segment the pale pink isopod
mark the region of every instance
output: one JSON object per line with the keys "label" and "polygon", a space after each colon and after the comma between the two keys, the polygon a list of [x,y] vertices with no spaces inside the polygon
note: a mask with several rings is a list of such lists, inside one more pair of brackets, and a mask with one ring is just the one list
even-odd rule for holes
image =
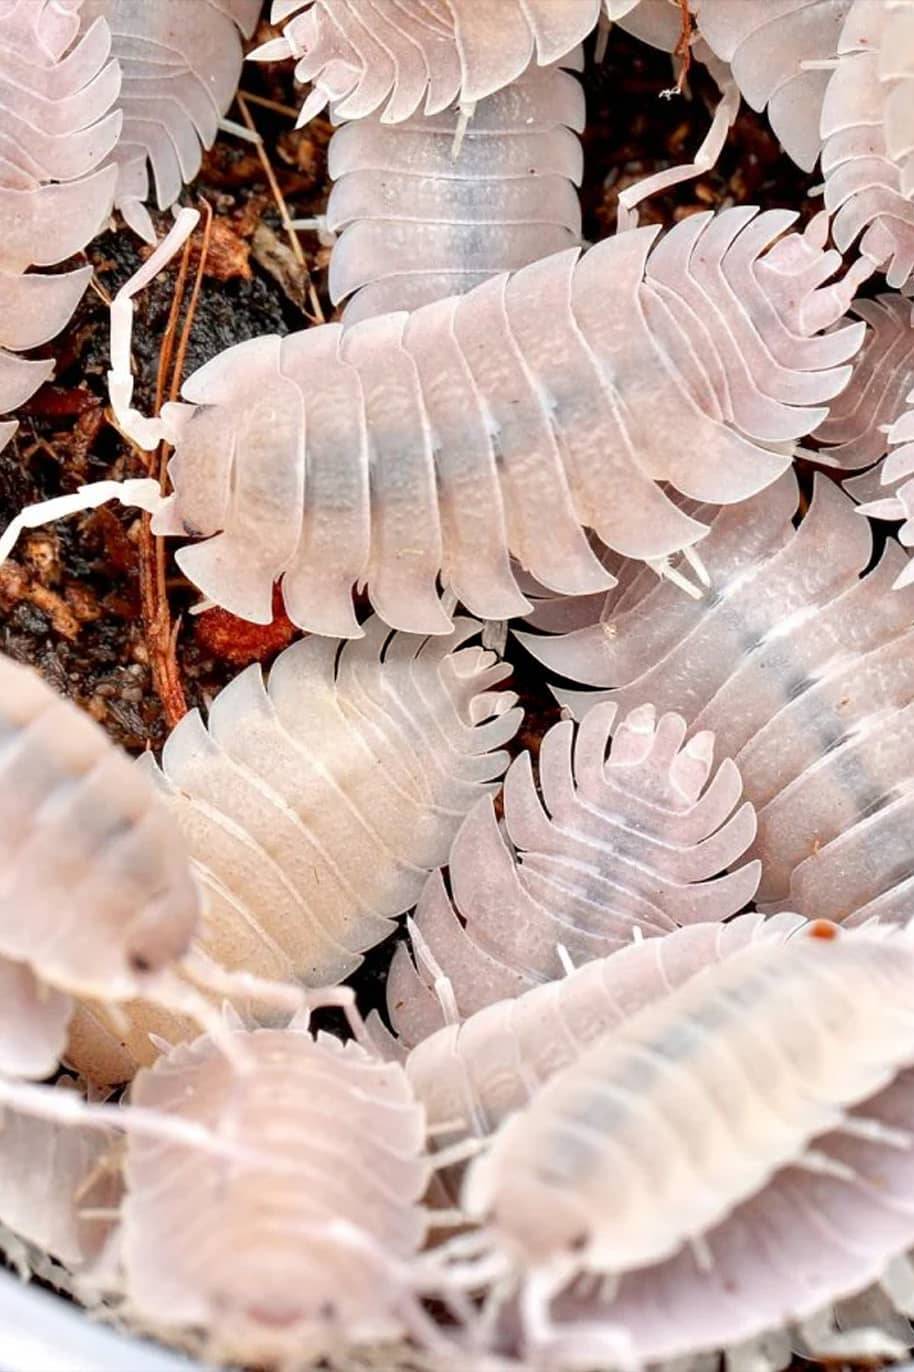
{"label": "pale pink isopod", "polygon": [[789,474],[743,509],[721,511],[702,547],[711,585],[699,601],[658,585],[629,607],[558,637],[520,636],[536,657],[564,677],[609,689],[595,693],[559,690],[560,698],[579,713],[607,695],[624,709],[650,698],[659,709],[678,709],[695,730],[711,729],[723,755],[733,757],[758,818],[758,834],[749,855],[763,861],[758,900],[813,917],[907,919],[910,882],[908,847],[914,762],[914,665],[911,588],[890,592],[909,560],[891,540],[876,567],[863,576],[872,554],[872,533],[848,497],[824,477],[817,477],[812,505],[796,532],[790,523],[797,504],[796,479]]}
{"label": "pale pink isopod", "polygon": [[[490,1227],[477,1241],[492,1272],[497,1258],[520,1279],[520,1338],[525,1349],[539,1351],[546,1366],[565,1366],[560,1354],[622,1357],[635,1366],[741,1342],[792,1322],[802,1322],[882,1277],[914,1242],[914,1223],[909,1200],[912,1155],[910,1070],[914,1037],[908,990],[914,966],[910,934],[873,929],[836,935],[834,927],[817,922],[787,942],[757,940],[603,1035],[537,1091],[528,1107],[509,1116],[467,1172],[462,1197],[465,1209]],[[571,1312],[553,1299],[583,1274],[613,1279],[594,1295],[570,1297]]]}
{"label": "pale pink isopod", "polygon": [[608,759],[607,747],[618,709],[611,701],[590,711],[576,731],[570,720],[557,724],[545,734],[538,760],[536,783],[529,753],[519,755],[503,782],[504,825],[500,827],[490,797],[478,802],[459,831],[449,856],[450,901],[439,873],[430,877],[412,921],[413,961],[402,944],[393,958],[386,987],[389,1020],[406,1048],[418,1042],[443,1023],[443,1011],[432,987],[442,976],[448,979],[456,1013],[463,1018],[486,1005],[563,975],[563,961],[576,965],[626,947],[634,936],[653,938],[690,922],[724,920],[752,900],[761,873],[758,861],[736,867],[756,834],[752,805],[743,803],[739,770],[728,758],[714,771],[713,734],[698,734],[686,743],[686,722],[675,713],[657,718],[650,705],[634,709],[617,725]]}
{"label": "pale pink isopod", "polygon": [[[80,250],[101,229],[112,207],[116,170],[105,163],[120,136],[121,116],[112,109],[120,88],[120,71],[110,58],[111,36],[106,24],[99,19],[78,38],[78,6],[61,6],[49,0],[8,0],[0,15],[0,415],[23,403],[54,371],[53,361],[27,359],[19,354],[54,337],[66,325],[89,282],[91,267],[51,274],[27,269],[55,266]],[[0,450],[16,430],[15,421],[0,421]]]}

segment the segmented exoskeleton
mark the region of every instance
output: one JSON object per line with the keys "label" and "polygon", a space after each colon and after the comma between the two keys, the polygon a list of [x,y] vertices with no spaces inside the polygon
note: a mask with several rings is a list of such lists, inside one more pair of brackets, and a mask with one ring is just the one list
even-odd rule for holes
{"label": "segmented exoskeleton", "polygon": [[[914,1028],[908,991],[914,967],[910,932],[870,930],[842,933],[819,922],[787,941],[757,940],[609,1031],[543,1085],[526,1108],[511,1115],[467,1172],[461,1203],[489,1228],[475,1240],[486,1256],[478,1270],[514,1272],[521,1286],[516,1312],[495,1335],[551,1367],[613,1359],[637,1366],[734,1345],[795,1322],[805,1324],[812,1345],[833,1302],[881,1279],[908,1303],[913,1275],[904,1255],[914,1240],[911,1208]],[[471,1242],[455,1241],[461,1259]]]}
{"label": "segmented exoskeleton", "polygon": [[147,241],[155,243],[155,232],[145,204],[149,197],[149,169],[153,174],[158,208],[168,209],[199,172],[203,148],[211,147],[238,86],[243,57],[239,33],[250,38],[257,23],[262,0],[154,0],[81,0],[80,17],[84,30],[99,17],[106,19],[113,36],[113,53],[124,73],[118,103],[125,120],[113,157],[118,169],[115,204],[128,224]]}
{"label": "segmented exoskeleton", "polygon": [[888,593],[908,559],[891,540],[874,570],[861,577],[872,555],[872,534],[848,497],[824,477],[817,478],[812,505],[796,532],[790,522],[797,503],[796,481],[789,473],[743,509],[721,511],[702,547],[712,587],[699,602],[686,599],[669,586],[656,586],[631,605],[556,638],[520,635],[533,655],[566,678],[612,689],[599,693],[557,692],[577,713],[607,695],[624,709],[650,698],[661,709],[679,709],[694,729],[712,729],[721,755],[733,757],[758,817],[758,835],[750,854],[763,860],[759,898],[810,915],[840,920],[875,915],[896,920],[907,917],[911,783],[914,772],[914,590]]}
{"label": "segmented exoskeleton", "polygon": [[[493,690],[511,670],[477,645],[462,646],[480,629],[473,621],[459,620],[454,638],[432,640],[394,635],[374,618],[361,641],[346,644],[315,637],[296,643],[277,658],[265,685],[259,666],[249,667],[214,699],[206,725],[194,710],[173,730],[163,750],[161,772],[148,754],[139,764],[160,785],[193,857],[205,908],[199,946],[221,966],[321,987],[341,981],[361,964],[363,953],[393,933],[393,920],[414,904],[430,871],[446,861],[454,833],[477,799],[494,790],[509,758],[500,748],[515,734],[522,716],[513,692]],[[92,1022],[80,1021],[68,1057],[95,1081],[121,1081],[157,1055],[147,1036],[150,1030],[173,1040],[194,1033],[192,1023],[167,1020],[156,1006],[128,1005],[114,1022],[104,1004],[91,1007]]]}
{"label": "segmented exoskeleton", "polygon": [[[54,371],[54,360],[29,361],[18,354],[53,338],[69,320],[91,277],[90,266],[52,275],[27,269],[54,266],[78,252],[101,228],[111,210],[116,172],[104,164],[120,136],[121,116],[112,110],[121,83],[118,65],[110,59],[111,38],[106,23],[97,20],[79,38],[79,0],[5,0],[0,7],[0,415],[26,401]],[[15,431],[16,423],[0,421],[0,451]]]}
{"label": "segmented exoskeleton", "polygon": [[[863,346],[854,363],[852,377],[844,391],[834,399],[828,418],[812,435],[819,445],[812,457],[847,470],[863,469],[883,458],[891,445],[886,430],[902,415],[909,394],[914,387],[914,332],[911,300],[899,294],[882,294],[872,300],[862,299],[854,302],[851,312],[865,321],[868,327]],[[883,469],[887,482],[895,479],[888,470]]]}
{"label": "segmented exoskeleton", "polygon": [[713,51],[730,65],[742,95],[754,110],[766,110],[772,127],[788,154],[806,171],[813,170],[822,150],[822,109],[841,30],[854,0],[739,0],[690,0],[701,34]]}
{"label": "segmented exoskeleton", "polygon": [[443,1022],[443,1010],[431,987],[443,976],[449,981],[454,1010],[461,1018],[494,1001],[563,975],[562,957],[576,965],[625,947],[635,935],[651,938],[693,921],[724,920],[752,900],[761,866],[754,861],[721,878],[717,875],[737,863],[756,835],[752,805],[741,804],[740,773],[729,758],[713,771],[714,736],[705,732],[685,743],[686,722],[672,713],[657,719],[651,706],[634,709],[618,724],[608,759],[607,746],[617,711],[613,702],[592,709],[576,732],[569,720],[547,731],[538,757],[538,793],[529,752],[515,759],[504,780],[504,826],[500,829],[491,797],[479,801],[460,829],[448,859],[452,905],[439,873],[430,877],[412,923],[415,969],[403,944],[393,958],[386,986],[389,1022],[408,1048]]}
{"label": "segmented exoskeleton", "polygon": [[455,104],[468,107],[514,83],[534,61],[544,67],[564,59],[595,28],[604,6],[609,17],[629,11],[638,0],[502,0],[498,5],[481,5],[471,0],[273,0],[272,23],[285,23],[284,36],[251,54],[269,61],[288,56],[297,57],[296,78],[314,84],[301,113],[302,124],[331,103],[341,119],[360,119],[379,111],[382,123],[397,123],[421,112],[436,115]]}
{"label": "segmented exoskeleton", "polygon": [[335,182],[325,215],[328,230],[341,232],[331,255],[329,286],[335,304],[353,295],[343,316],[347,322],[400,309],[412,309],[436,299],[461,293],[502,271],[513,270],[581,242],[581,211],[576,190],[584,170],[579,135],[585,124],[584,95],[579,83],[567,69],[533,67],[508,87],[479,103],[468,131],[460,135],[460,114],[455,110],[411,118],[395,125],[385,124],[377,114],[343,125],[330,140],[328,171]]}
{"label": "segmented exoskeleton", "polygon": [[[814,435],[818,440],[836,444],[815,454],[846,467],[858,467],[875,463],[868,471],[845,482],[845,487],[860,503],[860,513],[881,519],[902,521],[897,537],[905,547],[914,544],[914,345],[914,324],[911,300],[899,295],[858,302],[854,309],[866,319],[872,330],[854,367],[854,375],[845,393],[837,400],[831,416]],[[914,566],[909,562],[901,571],[895,587],[907,585],[914,577]]]}
{"label": "segmented exoskeleton", "polygon": [[902,184],[902,168],[888,149],[888,109],[892,94],[891,83],[883,82],[883,62],[893,62],[889,50],[893,29],[890,3],[873,4],[870,0],[855,0],[840,36],[837,63],[828,84],[822,116],[822,168],[825,179],[825,204],[832,216],[832,235],[840,251],[847,252],[859,238],[860,252],[885,273],[890,286],[903,287],[914,274],[914,200]]}
{"label": "segmented exoskeleton", "polygon": [[[259,1366],[309,1365],[366,1342],[376,1344],[409,1332],[426,1342],[445,1343],[422,1311],[416,1295],[415,1262],[429,1223],[421,1201],[429,1179],[423,1115],[401,1066],[379,1061],[354,1042],[343,1043],[296,1020],[285,1030],[234,1031],[251,1069],[238,1077],[208,1037],[176,1048],[136,1077],[126,1111],[128,1135],[119,1223],[120,1273],[108,1284],[124,1297],[120,1314],[167,1339],[194,1337],[206,1357]],[[200,1148],[157,1142],[152,1146],[129,1132],[130,1115],[137,1106],[156,1116],[193,1123],[215,1138],[232,1137],[242,1155],[222,1169]]]}
{"label": "segmented exoskeleton", "polygon": [[413,1047],[405,1063],[408,1077],[424,1109],[431,1135],[439,1144],[472,1133],[482,1137],[492,1134],[509,1115],[528,1104],[552,1075],[573,1064],[588,1045],[718,960],[723,960],[758,940],[785,940],[807,925],[801,917],[781,915],[768,919],[750,913],[725,923],[701,923],[660,936],[628,944],[606,957],[596,959],[546,984],[529,986],[516,996],[510,987],[506,998],[492,997],[461,1022],[440,1027],[441,1016],[413,1019],[400,1045]]}
{"label": "segmented exoskeleton", "polygon": [[914,197],[914,5],[911,0],[888,0],[888,13],[883,42],[880,49],[880,78],[887,89],[884,118],[887,150],[899,166],[901,191],[910,199]]}
{"label": "segmented exoskeleton", "polygon": [[133,294],[186,232],[185,221],[114,304],[112,396],[121,424],[142,445],[168,435],[177,447],[170,468],[176,491],[162,510],[155,483],[103,483],[48,507],[26,510],[0,541],[0,558],[9,551],[21,525],[115,496],[160,510],[154,526],[158,533],[217,535],[177,553],[181,569],[215,602],[256,623],[272,619],[274,582],[281,578],[285,605],[294,623],[332,636],[358,635],[351,590],[364,584],[385,623],[426,634],[451,631],[438,597],[438,575],[470,610],[500,620],[531,609],[512,572],[511,554],[545,585],[571,595],[606,588],[613,580],[583,533],[590,526],[609,547],[665,570],[665,558],[703,538],[707,526],[685,514],[661,488],[665,482],[700,501],[737,502],[768,485],[788,466],[794,442],[826,417],[825,401],[845,384],[864,324],[818,332],[841,318],[853,291],[854,273],[827,287],[838,256],[822,250],[822,222],[768,244],[794,221],[790,214],[735,209],[682,221],[658,241],[654,229],[625,232],[586,253],[566,252],[415,312],[253,340],[220,354],[184,384],[185,405],[166,407],[160,424],[130,408],[129,327]]}

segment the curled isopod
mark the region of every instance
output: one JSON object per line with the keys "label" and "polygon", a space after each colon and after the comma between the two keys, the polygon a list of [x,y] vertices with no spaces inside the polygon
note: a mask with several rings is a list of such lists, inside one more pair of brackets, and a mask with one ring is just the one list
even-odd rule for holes
{"label": "curled isopod", "polygon": [[450,902],[440,872],[429,878],[413,920],[413,962],[402,943],[392,961],[387,984],[388,1018],[403,1044],[408,1048],[440,1026],[443,1012],[433,988],[436,979],[447,978],[459,1017],[563,974],[562,962],[578,965],[626,946],[635,935],[651,939],[686,923],[727,919],[751,900],[760,878],[759,862],[736,866],[756,835],[753,807],[743,802],[739,771],[729,758],[713,770],[713,734],[699,734],[686,743],[686,722],[674,713],[657,718],[651,706],[635,708],[617,725],[608,759],[607,748],[618,710],[612,701],[589,712],[578,729],[568,720],[547,731],[539,755],[537,788],[529,752],[516,757],[504,780],[502,828],[490,796],[478,801],[460,829],[449,856]]}
{"label": "curled isopod", "polygon": [[[296,980],[314,988],[338,982],[359,967],[364,952],[394,932],[394,919],[414,904],[430,871],[446,861],[455,830],[476,801],[495,789],[509,758],[501,748],[515,734],[522,716],[514,693],[495,689],[511,669],[472,640],[481,626],[463,618],[449,639],[393,635],[376,619],[371,619],[362,639],[343,644],[317,636],[298,642],[275,659],[267,684],[256,664],[242,673],[211,702],[207,727],[196,710],[185,716],[166,742],[160,771],[148,754],[139,764],[159,787],[192,856],[205,910],[197,947],[226,969]],[[174,1040],[194,1032],[192,1024],[166,1021],[157,1006],[124,1006],[114,1023],[104,1003],[86,1008],[68,1057],[94,1081],[122,1081],[155,1056],[148,1031]]]}
{"label": "curled isopod", "polygon": [[[111,38],[107,25],[100,19],[77,37],[78,19],[74,6],[63,7],[49,0],[18,0],[5,5],[0,20],[0,415],[23,403],[54,372],[53,360],[28,360],[19,354],[53,338],[68,322],[91,278],[90,266],[53,274],[27,269],[52,267],[77,253],[101,228],[112,208],[116,170],[104,162],[117,142],[122,117],[112,110],[121,83],[118,65],[110,59]],[[16,430],[16,422],[0,420],[0,450]]]}
{"label": "curled isopod", "polygon": [[521,635],[528,649],[561,676],[609,689],[594,693],[561,690],[560,698],[579,714],[608,695],[624,709],[651,698],[659,709],[679,709],[694,730],[711,729],[723,754],[733,758],[758,817],[758,833],[749,855],[762,861],[759,901],[814,917],[860,921],[874,915],[891,922],[907,919],[910,885],[908,849],[914,752],[914,666],[911,587],[890,593],[909,561],[895,542],[889,540],[876,567],[862,576],[872,557],[872,533],[848,497],[826,478],[817,477],[811,506],[795,532],[790,522],[797,503],[796,480],[790,474],[738,512],[720,511],[702,548],[713,588],[701,600],[688,601],[669,586],[657,586],[626,610],[557,637]]}
{"label": "curled isopod", "polygon": [[[345,1044],[323,1033],[313,1037],[304,1021],[294,1020],[287,1029],[234,1030],[252,1070],[239,1076],[207,1036],[176,1048],[137,1075],[126,1112],[125,1190],[116,1240],[120,1271],[106,1279],[122,1300],[118,1313],[167,1339],[194,1339],[206,1357],[257,1366],[304,1366],[325,1356],[335,1363],[352,1346],[381,1343],[410,1334],[422,1341],[444,1342],[418,1303],[416,1260],[429,1223],[421,1203],[429,1178],[423,1115],[401,1066],[382,1062],[352,1041]],[[198,1124],[215,1137],[230,1136],[245,1153],[223,1167],[191,1145],[148,1143],[130,1133],[129,1116],[133,1108]]]}
{"label": "curled isopod", "polygon": [[[794,442],[826,418],[824,402],[843,387],[866,326],[861,323],[820,333],[841,317],[853,293],[853,276],[826,287],[839,258],[822,250],[822,223],[782,237],[794,216],[738,208],[690,217],[658,239],[654,228],[623,233],[579,256],[574,249],[415,312],[248,341],[216,357],[184,385],[185,404],[166,408],[162,425],[130,409],[129,320],[135,281],[114,302],[112,397],[124,429],[145,444],[167,432],[177,447],[170,466],[175,492],[162,509],[155,483],[101,483],[49,508],[23,511],[0,542],[2,558],[24,524],[115,496],[159,509],[156,530],[206,538],[176,554],[183,572],[215,602],[256,623],[272,619],[274,582],[280,578],[287,612],[300,626],[341,638],[360,634],[352,605],[353,587],[364,584],[384,622],[415,632],[447,633],[451,624],[438,599],[438,576],[473,613],[500,620],[529,610],[512,571],[510,553],[545,586],[573,595],[607,588],[612,579],[584,535],[589,526],[607,546],[665,571],[670,554],[693,546],[708,530],[665,494],[666,483],[702,502],[737,503],[771,483],[788,466]],[[142,269],[141,282],[174,248],[174,239]]]}
{"label": "curled isopod", "polygon": [[158,207],[165,210],[176,201],[184,185],[199,174],[203,149],[211,147],[238,86],[243,57],[240,34],[250,38],[260,13],[261,0],[159,0],[152,5],[139,0],[82,0],[79,13],[84,32],[99,18],[106,20],[113,36],[113,51],[123,75],[117,106],[123,113],[123,127],[112,157],[117,169],[115,204],[127,223],[149,242],[155,242],[155,233],[145,202],[150,198],[149,169],[152,173]]}
{"label": "curled isopod", "polygon": [[[909,995],[914,959],[910,932],[872,929],[841,933],[819,920],[787,941],[757,940],[606,1033],[539,1088],[528,1107],[511,1115],[467,1170],[462,1205],[489,1228],[477,1238],[483,1258],[466,1263],[466,1241],[456,1250],[455,1281],[487,1274],[514,1272],[520,1284],[515,1323],[522,1347],[538,1351],[545,1366],[591,1365],[599,1350],[634,1367],[739,1343],[790,1323],[811,1321],[835,1302],[886,1276],[914,1242],[911,1208],[914,1028]],[[610,1279],[592,1290],[568,1285],[583,1276]]]}

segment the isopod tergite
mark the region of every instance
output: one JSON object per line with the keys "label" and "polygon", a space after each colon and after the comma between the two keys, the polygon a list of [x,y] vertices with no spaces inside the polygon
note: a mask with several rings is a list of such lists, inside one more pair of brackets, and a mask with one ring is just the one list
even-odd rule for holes
{"label": "isopod tergite", "polygon": [[[345,637],[361,633],[352,606],[353,587],[364,584],[385,623],[417,633],[447,633],[451,624],[438,599],[438,576],[474,614],[501,620],[531,609],[512,572],[511,554],[545,586],[570,594],[600,590],[613,581],[583,533],[591,527],[608,547],[664,570],[670,554],[691,548],[708,530],[669,499],[661,482],[697,499],[726,504],[743,500],[773,482],[789,464],[795,442],[827,417],[825,402],[844,386],[865,325],[834,328],[854,294],[854,273],[826,286],[840,259],[823,249],[823,221],[786,235],[794,215],[748,209],[692,216],[658,239],[654,229],[633,230],[604,241],[583,256],[568,251],[414,312],[252,340],[221,353],[184,384],[185,404],[166,407],[162,422],[144,419],[132,406],[129,342],[132,296],[187,232],[185,222],[115,300],[111,389],[120,423],[142,445],[167,435],[177,448],[170,469],[175,490],[153,524],[157,532],[205,538],[176,554],[183,571],[212,601],[253,622],[270,622],[277,579],[291,620],[316,632]],[[0,557],[8,552],[21,525],[114,496],[159,507],[156,483],[104,484],[23,513],[0,542]]]}
{"label": "isopod tergite", "polygon": [[[112,109],[120,88],[119,66],[110,59],[111,37],[105,21],[97,20],[78,38],[78,6],[43,0],[6,0],[0,8],[0,348],[0,415],[23,403],[54,371],[54,360],[28,360],[18,354],[53,338],[69,320],[91,277],[91,267],[51,274],[27,269],[53,267],[79,251],[102,227],[112,207],[116,174],[113,166],[103,165],[116,144],[121,127],[121,115]],[[0,450],[16,430],[15,422],[0,420]]]}
{"label": "isopod tergite", "polygon": [[749,854],[763,861],[759,900],[831,919],[906,918],[909,825],[914,683],[912,588],[890,591],[909,559],[891,540],[874,569],[861,576],[872,558],[872,531],[839,488],[823,477],[817,478],[811,507],[796,532],[790,522],[798,500],[795,478],[787,474],[738,514],[722,510],[702,548],[712,585],[703,599],[694,602],[659,585],[630,608],[553,638],[524,634],[523,642],[541,661],[568,678],[611,689],[607,693],[559,692],[577,713],[608,693],[624,709],[650,698],[661,709],[679,709],[694,730],[711,729],[723,755],[733,757],[758,818],[758,834]]}
{"label": "isopod tergite", "polygon": [[423,1114],[401,1066],[377,1060],[354,1042],[344,1044],[295,1021],[285,1030],[234,1030],[253,1069],[239,1078],[207,1037],[178,1047],[138,1075],[131,1090],[131,1106],[198,1124],[216,1137],[230,1135],[246,1153],[223,1170],[200,1150],[128,1136],[117,1249],[123,1315],[166,1338],[193,1336],[206,1355],[245,1365],[304,1366],[327,1355],[334,1364],[350,1345],[383,1343],[409,1332],[443,1341],[422,1311],[413,1285],[415,1260],[426,1235],[427,1217],[421,1203],[429,1178]]}
{"label": "isopod tergite", "polygon": [[760,863],[751,862],[722,877],[717,874],[738,863],[756,835],[752,805],[740,804],[742,789],[738,769],[728,758],[713,772],[713,734],[699,734],[686,742],[686,721],[672,713],[657,719],[650,705],[633,710],[617,726],[608,760],[605,753],[617,711],[611,702],[591,710],[577,730],[569,720],[556,725],[544,737],[538,760],[539,794],[528,752],[514,760],[503,785],[504,827],[500,830],[491,797],[479,801],[459,831],[449,858],[450,903],[438,872],[428,882],[413,920],[415,968],[404,944],[397,950],[388,976],[387,997],[390,1022],[408,1047],[442,1024],[442,1010],[432,988],[436,978],[447,977],[460,1018],[487,1004],[562,975],[562,958],[576,965],[626,946],[637,933],[648,938],[696,921],[724,920],[751,900],[759,880]]}
{"label": "isopod tergite", "polygon": [[[467,1172],[462,1194],[465,1209],[489,1227],[476,1241],[485,1256],[464,1266],[517,1276],[517,1337],[548,1366],[589,1366],[602,1355],[634,1367],[728,1346],[812,1317],[884,1276],[914,1241],[911,1207],[914,1027],[909,992],[914,964],[910,933],[877,929],[838,934],[832,925],[816,922],[789,941],[757,940],[609,1031],[541,1087],[526,1108],[511,1115]],[[569,1291],[570,1312],[557,1298],[576,1278],[596,1278]]]}
{"label": "isopod tergite", "polygon": [[346,322],[421,305],[466,290],[501,271],[512,270],[581,242],[581,211],[577,193],[584,167],[579,135],[586,121],[581,83],[566,69],[533,67],[509,87],[479,103],[468,131],[460,140],[459,114],[452,109],[433,116],[417,115],[397,125],[386,124],[376,115],[342,125],[330,142],[328,170],[334,182],[325,217],[329,231],[342,233],[332,249],[329,280],[330,297],[337,303],[358,292],[345,309]]}
{"label": "isopod tergite", "polygon": [[[266,686],[260,668],[252,665],[220,693],[210,705],[208,727],[196,711],[186,716],[166,741],[160,771],[149,754],[139,762],[159,786],[191,853],[204,904],[199,946],[223,968],[297,980],[315,988],[338,982],[361,965],[363,953],[393,933],[395,919],[414,904],[430,871],[446,861],[454,832],[477,800],[494,790],[509,758],[501,748],[515,733],[522,717],[514,693],[495,689],[511,669],[477,644],[468,643],[481,626],[459,619],[453,639],[393,635],[373,618],[363,639],[343,644],[316,637],[294,644],[274,662]],[[94,1081],[122,1080],[156,1055],[148,1031],[174,1039],[194,1031],[192,1024],[166,1024],[156,1005],[122,1006],[115,1021],[103,1003],[76,1024],[80,1043],[71,1045],[69,1058]]]}
{"label": "isopod tergite", "polygon": [[113,53],[124,75],[117,104],[125,119],[113,158],[117,166],[116,206],[130,226],[149,242],[155,242],[155,232],[145,204],[150,194],[148,170],[152,171],[159,209],[171,207],[185,185],[199,173],[203,148],[212,147],[221,121],[236,93],[243,57],[239,32],[250,38],[261,10],[261,0],[158,0],[153,5],[138,0],[81,0],[80,21],[85,30],[100,16],[106,20],[113,36]]}

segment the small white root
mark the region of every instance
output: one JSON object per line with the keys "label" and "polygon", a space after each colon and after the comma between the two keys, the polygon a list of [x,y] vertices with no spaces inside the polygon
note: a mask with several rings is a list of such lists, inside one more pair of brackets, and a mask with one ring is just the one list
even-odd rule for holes
{"label": "small white root", "polygon": [[152,514],[156,514],[164,503],[159,483],[151,478],[139,478],[122,481],[104,480],[79,487],[76,492],[29,505],[10,521],[0,538],[0,566],[9,557],[23,530],[38,527],[73,514],[95,509],[115,499],[127,508],[137,508]]}
{"label": "small white root", "polygon": [[110,313],[110,330],[111,369],[108,374],[109,395],[116,420],[124,435],[142,449],[148,451],[154,450],[166,435],[162,418],[147,418],[132,406],[134,382],[131,366],[131,345],[134,320],[134,296],[156,277],[181,249],[199,222],[199,211],[183,207],[178,213],[171,230],[142,266],[119,290],[112,303]]}

